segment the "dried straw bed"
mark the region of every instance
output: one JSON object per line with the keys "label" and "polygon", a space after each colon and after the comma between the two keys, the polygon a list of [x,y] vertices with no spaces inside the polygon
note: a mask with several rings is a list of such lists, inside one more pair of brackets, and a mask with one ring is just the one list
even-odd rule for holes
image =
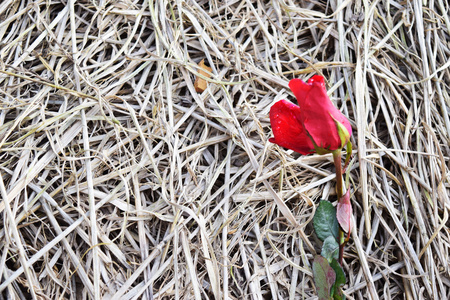
{"label": "dried straw bed", "polygon": [[[320,248],[309,223],[320,198],[335,200],[333,167],[329,156],[302,156],[267,142],[271,134],[268,115],[271,104],[282,98],[294,99],[287,87],[289,79],[325,75],[330,96],[352,123],[355,152],[351,174],[355,227],[346,251],[344,270],[349,275],[344,289],[349,299],[450,299],[449,258],[449,106],[450,8],[446,0],[412,1],[297,1],[289,0],[163,1],[24,1],[4,0],[0,5],[0,181],[2,226],[0,230],[0,299],[308,299],[316,297],[310,268],[313,256]],[[206,92],[198,94],[192,83],[198,74],[197,63],[204,58],[213,69]]]}

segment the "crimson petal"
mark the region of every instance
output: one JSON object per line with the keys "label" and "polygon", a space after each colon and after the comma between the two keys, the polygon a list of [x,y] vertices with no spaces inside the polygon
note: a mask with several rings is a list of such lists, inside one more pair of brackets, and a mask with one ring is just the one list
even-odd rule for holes
{"label": "crimson petal", "polygon": [[351,125],[344,115],[333,105],[327,94],[323,77],[315,75],[306,83],[299,79],[294,79],[289,82],[289,86],[297,99],[302,112],[300,121],[309,134],[314,140],[319,147],[331,150],[335,150],[341,147],[342,143],[336,127],[335,120],[339,122],[345,126],[350,134],[352,133]]}
{"label": "crimson petal", "polygon": [[281,100],[273,105],[270,110],[270,120],[274,138],[270,138],[269,141],[278,145],[295,151],[305,155],[314,152],[314,147],[310,139],[307,135],[300,121],[301,117],[300,107],[286,100]]}

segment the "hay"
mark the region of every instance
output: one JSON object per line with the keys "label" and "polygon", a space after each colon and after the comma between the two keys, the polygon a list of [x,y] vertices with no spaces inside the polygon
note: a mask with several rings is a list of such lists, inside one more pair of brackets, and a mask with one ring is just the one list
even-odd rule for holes
{"label": "hay", "polygon": [[[334,200],[334,175],[330,156],[300,156],[268,142],[271,133],[268,115],[271,104],[282,98],[294,99],[286,84],[294,77],[306,79],[317,73],[326,76],[330,97],[352,122],[355,153],[351,167],[355,227],[344,260],[347,283],[344,289],[348,299],[446,299],[450,298],[449,146],[450,22],[448,1],[294,1],[290,0],[164,1],[5,1],[0,4],[0,217],[0,299],[310,299],[316,295],[310,267],[314,253],[320,249],[309,224],[319,198]],[[208,81],[208,87],[201,95],[194,90],[196,76]],[[203,59],[213,70],[206,76],[196,66]]]}

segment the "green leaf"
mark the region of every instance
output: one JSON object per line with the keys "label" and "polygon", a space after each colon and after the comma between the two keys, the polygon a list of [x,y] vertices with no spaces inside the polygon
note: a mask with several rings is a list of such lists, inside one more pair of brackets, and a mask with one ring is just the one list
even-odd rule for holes
{"label": "green leaf", "polygon": [[346,277],[344,272],[342,268],[335,258],[333,259],[330,264],[330,265],[333,269],[335,271],[336,275],[335,285],[338,286],[342,286],[344,285],[346,281]]}
{"label": "green leaf", "polygon": [[332,236],[337,240],[338,238],[339,225],[336,216],[336,210],[334,206],[330,202],[325,200],[321,200],[313,218],[313,224],[316,234],[320,240],[324,241],[327,237]]}
{"label": "green leaf", "polygon": [[343,294],[342,290],[339,290],[339,291],[333,294],[333,300],[345,300],[346,298],[345,294]]}
{"label": "green leaf", "polygon": [[322,247],[321,255],[327,259],[329,263],[330,262],[334,259],[333,258],[337,260],[339,256],[339,245],[335,238],[332,236],[328,236],[324,241]]}
{"label": "green leaf", "polygon": [[333,299],[338,300],[345,300],[345,296],[342,291],[342,287],[345,283],[346,281],[346,277],[344,272],[342,268],[335,258],[333,259],[330,264],[331,268],[334,270],[336,277],[335,281],[333,285],[331,293],[332,293],[333,297]]}
{"label": "green leaf", "polygon": [[332,297],[331,290],[336,280],[336,276],[335,272],[328,262],[324,257],[320,256],[316,256],[313,262],[313,270],[314,280],[316,287],[319,300],[328,300]]}

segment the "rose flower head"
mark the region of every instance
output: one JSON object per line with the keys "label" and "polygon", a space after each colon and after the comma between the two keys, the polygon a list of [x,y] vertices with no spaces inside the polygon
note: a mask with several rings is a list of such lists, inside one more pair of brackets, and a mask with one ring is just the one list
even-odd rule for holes
{"label": "rose flower head", "polygon": [[299,79],[294,79],[289,82],[289,86],[297,99],[299,106],[285,100],[280,100],[273,105],[270,110],[270,120],[274,137],[269,139],[269,141],[278,145],[295,151],[304,155],[316,152],[320,154],[329,153],[335,150],[341,149],[348,143],[352,130],[350,123],[347,119],[333,104],[329,98],[326,91],[324,79],[322,76],[315,75],[306,83]]}

